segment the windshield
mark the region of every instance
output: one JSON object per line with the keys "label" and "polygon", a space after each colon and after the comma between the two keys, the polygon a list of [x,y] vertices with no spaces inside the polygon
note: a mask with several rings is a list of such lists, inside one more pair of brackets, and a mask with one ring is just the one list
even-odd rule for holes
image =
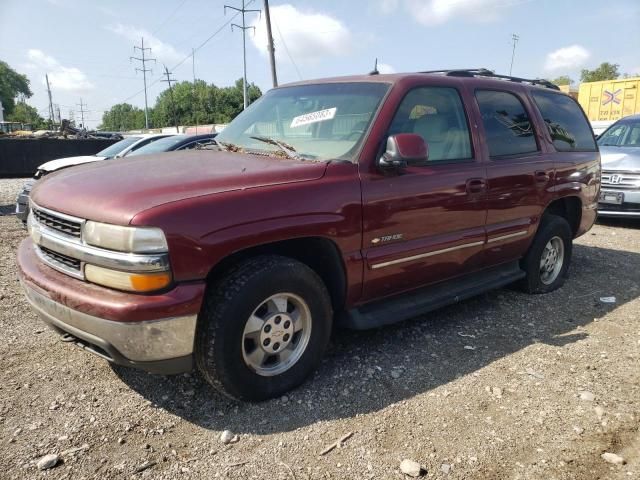
{"label": "windshield", "polygon": [[108,157],[113,157],[115,156],[142,138],[134,136],[132,137],[127,137],[120,141],[115,143],[101,151],[95,154],[95,156]]}
{"label": "windshield", "polygon": [[146,145],[128,154],[127,157],[141,155],[156,153],[166,152],[172,149],[172,147],[179,143],[184,141],[188,137],[181,135],[176,135],[168,137],[161,138]]}
{"label": "windshield", "polygon": [[296,86],[271,90],[238,116],[215,139],[222,147],[233,151],[240,150],[252,153],[286,154],[290,156],[293,151],[297,157],[317,160],[352,159],[358,148],[378,106],[389,87],[387,83],[332,83]]}
{"label": "windshield", "polygon": [[600,146],[636,147],[640,147],[640,119],[636,120],[629,120],[615,123],[600,136],[597,141]]}

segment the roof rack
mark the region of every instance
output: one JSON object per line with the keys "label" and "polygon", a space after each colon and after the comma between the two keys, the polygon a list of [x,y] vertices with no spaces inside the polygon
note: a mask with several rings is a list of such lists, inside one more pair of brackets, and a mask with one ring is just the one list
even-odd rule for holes
{"label": "roof rack", "polygon": [[443,74],[447,76],[470,77],[484,77],[500,79],[521,83],[527,83],[533,85],[537,85],[556,90],[560,90],[558,86],[544,79],[528,79],[506,75],[496,74],[492,71],[485,68],[475,68],[473,69],[464,69],[442,70],[423,71],[418,73],[426,73],[430,74],[434,73],[439,74]]}

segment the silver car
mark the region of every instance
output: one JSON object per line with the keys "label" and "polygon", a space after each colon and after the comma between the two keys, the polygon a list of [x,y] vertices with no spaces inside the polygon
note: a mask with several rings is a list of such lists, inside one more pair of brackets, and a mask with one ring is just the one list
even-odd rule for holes
{"label": "silver car", "polygon": [[616,122],[597,138],[601,154],[602,170],[602,176],[601,191],[598,208],[599,216],[612,217],[640,218],[640,115],[632,115],[624,118]]}

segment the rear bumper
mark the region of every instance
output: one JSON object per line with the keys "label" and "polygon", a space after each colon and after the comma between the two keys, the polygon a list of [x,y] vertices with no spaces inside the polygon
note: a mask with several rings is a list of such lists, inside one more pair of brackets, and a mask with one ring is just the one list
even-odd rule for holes
{"label": "rear bumper", "polygon": [[115,291],[77,280],[54,270],[38,261],[31,239],[26,239],[19,247],[18,255],[19,277],[28,301],[44,322],[63,335],[63,340],[72,342],[113,363],[138,368],[154,373],[172,374],[191,370],[197,316],[204,291],[204,284],[179,285],[169,292],[157,295],[141,295]]}

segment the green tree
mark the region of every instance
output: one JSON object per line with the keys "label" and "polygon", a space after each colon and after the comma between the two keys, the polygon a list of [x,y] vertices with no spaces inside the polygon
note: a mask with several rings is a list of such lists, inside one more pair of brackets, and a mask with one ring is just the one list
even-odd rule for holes
{"label": "green tree", "polygon": [[618,64],[613,64],[606,62],[600,64],[597,68],[593,70],[583,69],[581,72],[581,82],[592,82],[599,81],[612,80],[616,79],[620,76]]}
{"label": "green tree", "polygon": [[[194,83],[186,81],[175,84],[172,88],[173,106],[178,125],[208,124],[215,123],[228,123],[243,110],[242,80],[237,80],[233,86],[220,88],[212,84],[208,84],[202,80],[196,80],[194,89]],[[154,126],[159,127],[174,126],[174,122],[170,91],[166,88],[158,97],[152,111],[152,122]],[[253,102],[263,94],[255,84],[250,84],[248,88],[249,101]]]}
{"label": "green tree", "polygon": [[41,128],[45,128],[46,124],[44,119],[39,115],[37,109],[23,102],[18,102],[15,107],[12,113],[8,115],[7,120],[15,122],[27,123],[31,124],[32,128],[36,130]]}
{"label": "green tree", "polygon": [[15,106],[15,98],[20,95],[28,98],[33,96],[29,86],[29,81],[26,76],[15,71],[5,61],[0,61],[0,99],[4,109],[4,113],[7,117],[13,113]]}
{"label": "green tree", "polygon": [[144,110],[127,103],[123,103],[112,106],[110,110],[103,113],[102,122],[98,129],[110,131],[124,131],[144,128],[145,126]]}
{"label": "green tree", "polygon": [[560,86],[565,85],[569,85],[575,82],[567,75],[562,75],[550,81],[554,84]]}

